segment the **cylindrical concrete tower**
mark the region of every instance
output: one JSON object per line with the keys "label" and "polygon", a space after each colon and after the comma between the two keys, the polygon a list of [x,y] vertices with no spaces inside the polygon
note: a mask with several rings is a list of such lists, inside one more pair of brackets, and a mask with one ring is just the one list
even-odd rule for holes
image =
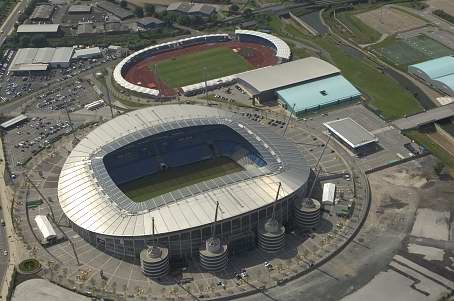
{"label": "cylindrical concrete tower", "polygon": [[220,239],[216,237],[211,237],[206,241],[205,248],[201,249],[199,252],[200,259],[200,263],[203,269],[214,272],[219,271],[225,269],[228,262],[228,250],[227,245],[221,243]]}
{"label": "cylindrical concrete tower", "polygon": [[317,227],[319,223],[320,219],[321,207],[320,202],[315,199],[309,198],[300,199],[295,201],[295,223],[298,228],[305,230],[310,230]]}
{"label": "cylindrical concrete tower", "polygon": [[275,253],[280,251],[284,247],[285,243],[285,227],[276,219],[273,217],[258,225],[257,232],[257,244],[260,250],[269,253]]}
{"label": "cylindrical concrete tower", "polygon": [[141,251],[140,255],[140,259],[142,270],[145,276],[152,278],[156,278],[167,275],[169,269],[169,265],[168,248],[162,248],[155,246],[149,246],[148,248]]}

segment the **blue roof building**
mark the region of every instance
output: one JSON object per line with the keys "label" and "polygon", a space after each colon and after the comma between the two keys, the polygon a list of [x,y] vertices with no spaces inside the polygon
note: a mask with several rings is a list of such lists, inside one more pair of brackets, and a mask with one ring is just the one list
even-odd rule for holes
{"label": "blue roof building", "polygon": [[350,82],[341,75],[336,75],[327,78],[306,83],[277,91],[278,99],[290,109],[295,103],[295,113],[298,115],[308,111],[317,110],[325,106],[335,104],[346,101],[357,99],[361,94]]}
{"label": "blue roof building", "polygon": [[446,56],[435,59],[412,65],[408,66],[408,72],[413,75],[423,80],[428,84],[433,87],[450,96],[454,96],[454,56]]}

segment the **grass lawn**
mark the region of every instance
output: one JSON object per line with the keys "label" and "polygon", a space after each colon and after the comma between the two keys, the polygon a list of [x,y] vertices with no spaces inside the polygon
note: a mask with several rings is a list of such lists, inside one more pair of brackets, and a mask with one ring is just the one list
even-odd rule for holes
{"label": "grass lawn", "polygon": [[342,70],[342,74],[358,88],[362,92],[369,98],[371,104],[380,111],[384,119],[388,120],[400,118],[406,115],[410,115],[421,111],[423,109],[411,93],[401,88],[397,82],[383,74],[368,62],[349,55],[340,48],[336,46],[334,41],[330,38],[321,38],[316,40],[317,44],[327,51],[337,67]]}
{"label": "grass lawn", "polygon": [[344,34],[350,35],[354,39],[360,44],[365,44],[375,42],[380,39],[381,35],[380,33],[371,27],[370,27],[364,23],[357,17],[355,15],[363,12],[367,10],[360,11],[353,10],[351,11],[347,11],[336,14],[336,17],[345,25],[350,29],[352,33],[345,32]]}
{"label": "grass lawn", "polygon": [[202,161],[176,168],[170,168],[164,172],[162,172],[143,177],[125,184],[119,185],[119,187],[133,202],[142,202],[157,196],[188,186],[236,172],[243,170],[243,168],[235,162],[224,157]]}
{"label": "grass lawn", "polygon": [[[193,53],[179,57],[161,61],[157,63],[159,78],[165,82],[170,86],[174,88],[202,82],[205,80],[205,73],[204,69],[206,66],[206,76],[208,80],[222,77],[249,70],[253,68],[241,55],[234,53],[230,48],[212,48],[204,51]],[[150,69],[153,70],[154,66],[150,64]]]}

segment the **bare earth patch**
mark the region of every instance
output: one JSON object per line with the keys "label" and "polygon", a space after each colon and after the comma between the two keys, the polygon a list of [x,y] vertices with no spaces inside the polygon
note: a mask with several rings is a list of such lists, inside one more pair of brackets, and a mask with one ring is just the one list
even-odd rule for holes
{"label": "bare earth patch", "polygon": [[439,9],[443,10],[449,14],[452,15],[454,15],[454,1],[450,0],[430,0],[426,2],[429,6],[431,10],[434,10]]}
{"label": "bare earth patch", "polygon": [[418,18],[406,13],[396,9],[389,7],[385,7],[369,11],[356,15],[359,19],[367,25],[373,28],[382,34],[386,33],[391,35],[399,32],[403,32],[424,26],[428,23]]}

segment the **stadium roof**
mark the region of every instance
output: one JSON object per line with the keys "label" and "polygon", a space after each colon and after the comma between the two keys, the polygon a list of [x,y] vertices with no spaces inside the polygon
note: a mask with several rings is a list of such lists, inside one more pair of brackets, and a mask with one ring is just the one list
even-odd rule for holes
{"label": "stadium roof", "polygon": [[445,86],[451,91],[451,95],[454,96],[454,71],[453,73],[448,75],[436,78],[436,79],[433,80],[440,83]]}
{"label": "stadium roof", "polygon": [[334,76],[310,82],[289,88],[277,91],[279,98],[285,102],[291,108],[295,103],[295,111],[298,112],[309,110],[323,106],[355,98],[362,94],[347,80],[341,75],[336,75]]}
{"label": "stadium roof", "polygon": [[47,70],[48,64],[55,63],[69,63],[72,57],[73,51],[73,47],[60,47],[56,48],[22,48],[18,50],[13,59],[8,70],[13,71],[42,71]]}
{"label": "stadium roof", "polygon": [[[151,223],[153,216],[157,234],[172,232],[205,225],[212,222],[214,209],[218,200],[221,209],[219,220],[235,217],[270,204],[275,200],[279,181],[282,185],[280,197],[282,198],[300,189],[307,181],[310,170],[296,146],[271,129],[237,114],[211,107],[197,106],[183,104],[156,106],[130,112],[120,116],[103,124],[88,134],[73,150],[64,164],[58,181],[58,198],[64,213],[73,223],[82,228],[95,233],[117,236],[143,236],[152,234]],[[225,125],[242,135],[260,154],[268,164],[260,169],[260,173],[253,174],[255,170],[244,170],[235,174],[238,178],[233,177],[227,182],[228,176],[194,185],[139,203],[132,202],[114,183],[105,169],[103,157],[114,150],[148,136],[175,129],[200,125]]]}
{"label": "stadium roof", "polygon": [[349,118],[345,118],[324,123],[322,124],[327,128],[339,138],[353,148],[357,148],[374,142],[378,142],[378,138],[367,130],[362,126],[352,119],[348,117]]}
{"label": "stadium roof", "polygon": [[241,80],[245,82],[255,90],[252,94],[255,95],[268,91],[286,87],[297,84],[340,73],[340,70],[334,66],[320,59],[314,57],[310,57],[281,64],[275,65],[253,70],[238,74],[237,77]]}
{"label": "stadium roof", "polygon": [[21,114],[7,121],[0,124],[0,127],[4,129],[7,129],[20,123],[28,119],[27,115]]}
{"label": "stadium roof", "polygon": [[51,5],[40,5],[36,7],[30,17],[31,20],[38,19],[50,19],[53,13],[54,9],[55,8]]}
{"label": "stadium roof", "polygon": [[58,24],[23,24],[18,27],[17,32],[18,33],[54,33],[58,32],[60,25]]}
{"label": "stadium roof", "polygon": [[71,5],[68,10],[68,13],[90,13],[92,9],[92,6],[90,5]]}
{"label": "stadium roof", "polygon": [[106,1],[100,1],[102,2],[97,2],[97,6],[107,11],[121,19],[124,19],[135,16],[134,15],[132,11],[122,8],[119,6],[113,3]]}
{"label": "stadium roof", "polygon": [[274,45],[274,47],[276,51],[276,57],[286,60],[289,60],[291,56],[291,50],[287,43],[281,39],[273,35],[266,33],[257,31],[249,30],[235,30],[235,34],[238,35],[247,35],[252,36],[266,40]]}
{"label": "stadium roof", "polygon": [[418,69],[427,75],[427,78],[434,79],[445,76],[450,74],[454,74],[454,56],[446,56],[435,59],[429,60],[418,64],[410,65],[410,67]]}

